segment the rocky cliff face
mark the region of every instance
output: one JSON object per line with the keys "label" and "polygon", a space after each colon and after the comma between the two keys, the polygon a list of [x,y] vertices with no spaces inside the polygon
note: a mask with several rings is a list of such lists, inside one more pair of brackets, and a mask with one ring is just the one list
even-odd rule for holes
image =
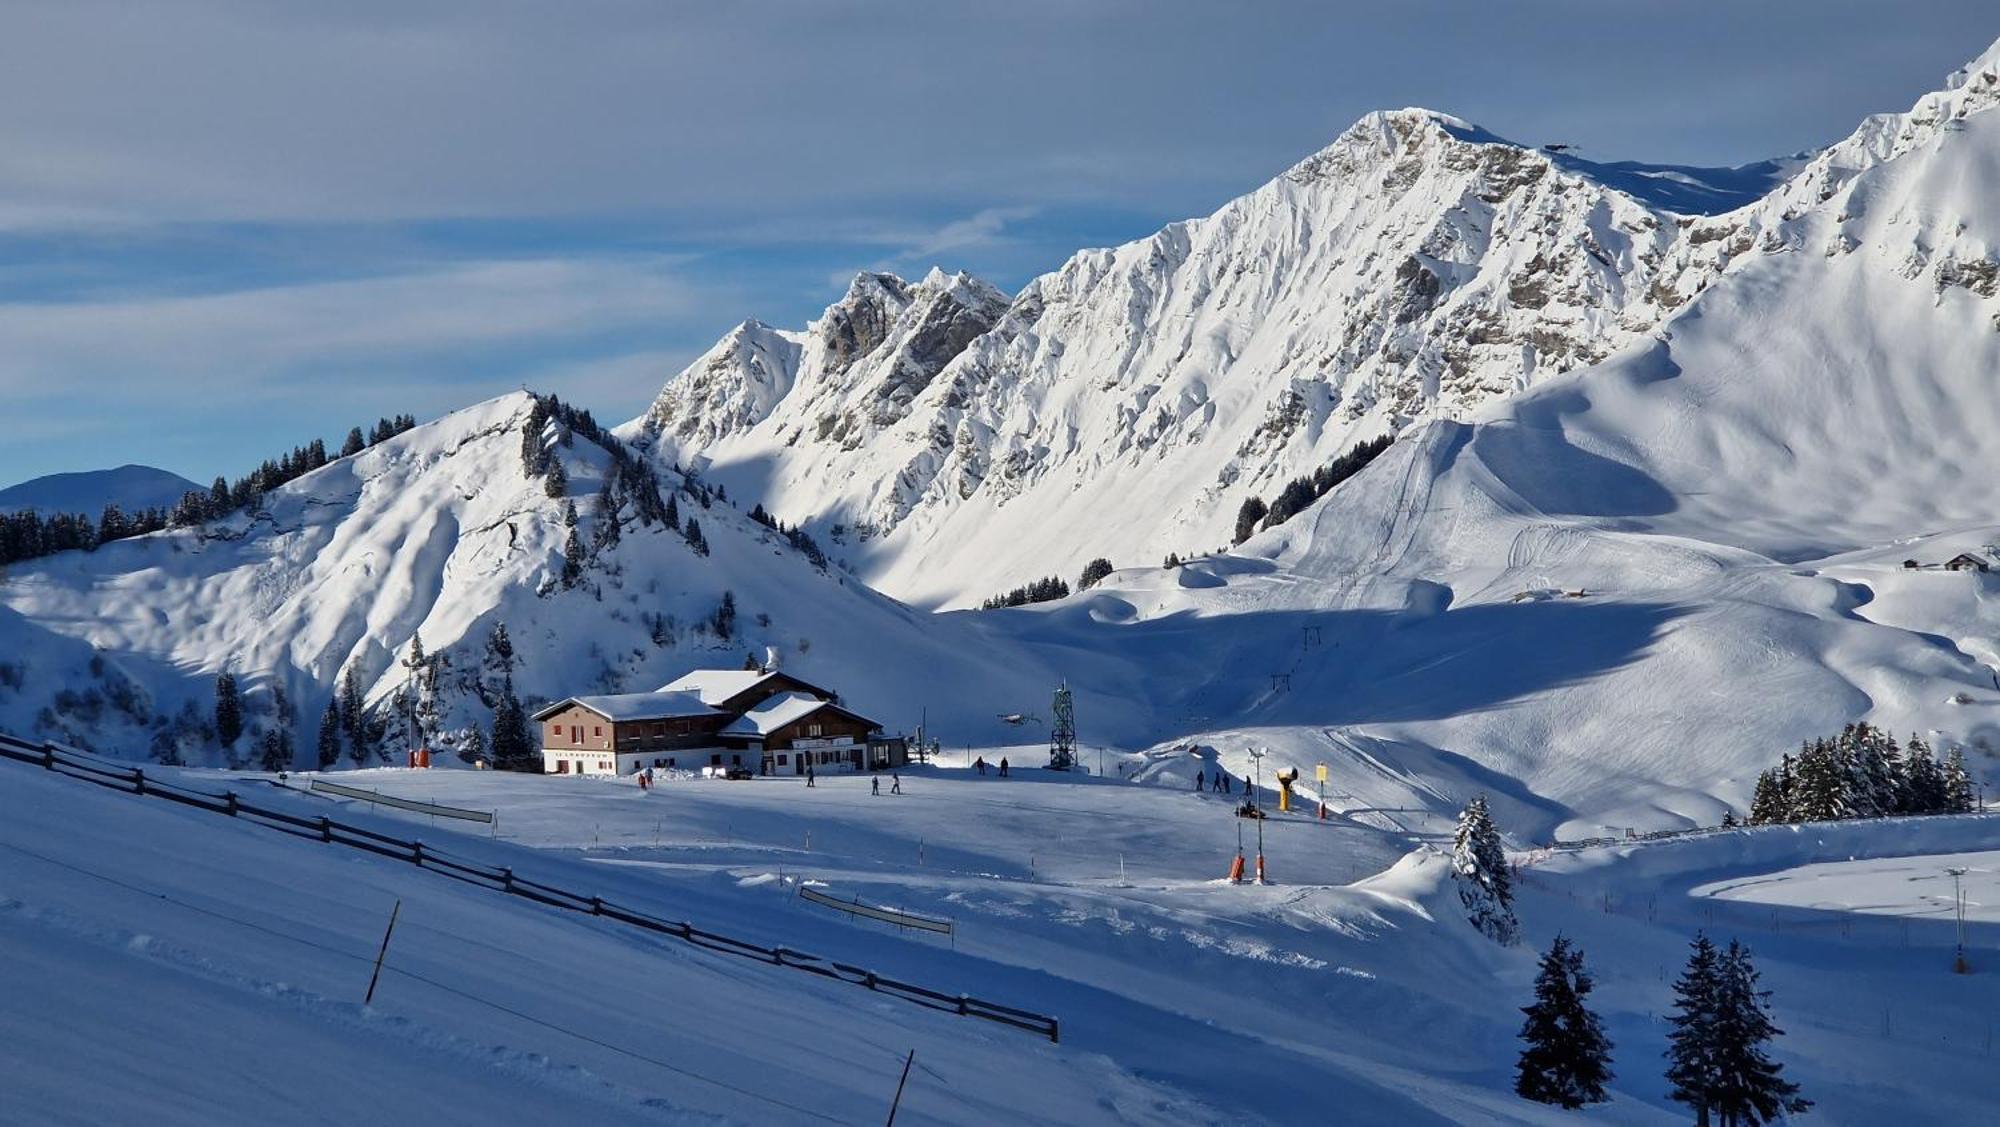
{"label": "rocky cliff face", "polygon": [[[1243,498],[1265,497],[1364,438],[1434,418],[1470,418],[1485,404],[1643,341],[1738,263],[1764,253],[1851,251],[1858,235],[1803,249],[1791,221],[1840,195],[1862,170],[1934,141],[1996,98],[1990,53],[1907,114],[1880,116],[1818,156],[1724,171],[1597,164],[1509,143],[1464,121],[1420,108],[1369,114],[1325,149],[1212,215],[1114,249],[1085,251],[1031,284],[1003,310],[989,287],[936,274],[916,286],[869,274],[807,331],[798,379],[760,421],[743,426],[731,400],[681,395],[682,375],[640,425],[789,520],[811,523],[869,580],[904,598],[960,605],[1039,574],[1070,574],[1096,555],[1127,565],[1224,545]],[[1934,232],[1910,240],[1908,269],[1934,272],[1940,286],[1996,287],[1991,260]]]}

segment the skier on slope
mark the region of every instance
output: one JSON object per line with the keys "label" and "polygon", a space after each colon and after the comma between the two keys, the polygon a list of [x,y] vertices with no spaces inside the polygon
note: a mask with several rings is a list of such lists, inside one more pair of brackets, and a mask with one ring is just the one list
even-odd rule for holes
{"label": "skier on slope", "polygon": [[892,784],[891,793],[899,795],[902,793],[899,775],[892,772]]}
{"label": "skier on slope", "polygon": [[978,757],[975,763],[975,768],[978,774],[982,776],[986,774],[986,762],[982,756]]}
{"label": "skier on slope", "polygon": [[1205,792],[1205,771],[1198,769],[1195,778],[1195,784],[1194,789],[1198,792]]}
{"label": "skier on slope", "polygon": [[1007,758],[1003,757],[999,764],[999,775],[1002,777],[1009,777],[1009,763]]}

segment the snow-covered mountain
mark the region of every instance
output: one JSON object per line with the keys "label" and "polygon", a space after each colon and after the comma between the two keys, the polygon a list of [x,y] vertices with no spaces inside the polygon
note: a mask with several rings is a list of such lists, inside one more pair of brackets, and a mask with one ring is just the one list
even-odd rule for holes
{"label": "snow-covered mountain", "polygon": [[[1087,619],[1104,625],[1099,652],[1144,651],[1162,659],[1127,694],[1159,686],[1154,712],[1180,716],[1242,771],[1253,745],[1277,748],[1281,763],[1331,762],[1349,789],[1399,777],[1418,794],[1455,792],[1470,761],[1506,799],[1509,824],[1570,833],[1716,821],[1724,803],[1742,811],[1755,773],[1785,749],[1858,718],[1957,747],[1989,778],[2000,765],[2000,572],[2000,516],[2000,484],[1973,469],[2000,457],[2000,226],[1991,191],[2000,174],[2000,45],[1907,114],[1872,119],[1856,137],[1816,157],[1768,201],[1687,227],[1699,247],[1745,250],[1656,331],[1610,360],[1488,405],[1466,421],[1429,421],[1305,514],[1224,556],[1171,570],[1133,569],[1059,605],[1001,613],[1028,634]],[[1959,572],[1941,566],[1964,553],[1978,562]]]}
{"label": "snow-covered mountain", "polygon": [[0,514],[32,509],[42,513],[85,513],[95,519],[107,505],[115,503],[128,512],[156,508],[169,509],[187,492],[202,487],[168,471],[136,464],[128,464],[111,469],[53,474],[35,478],[0,490]]}
{"label": "snow-covered mountain", "polygon": [[1776,163],[1729,172],[1600,165],[1518,146],[1445,114],[1415,109],[1371,114],[1323,150],[1223,210],[1116,249],[1084,252],[1032,284],[1003,311],[990,288],[935,274],[915,287],[871,273],[802,334],[746,323],[669,384],[651,411],[625,431],[761,500],[777,514],[835,536],[864,576],[900,597],[959,604],[1050,571],[1068,575],[1099,554],[1125,565],[1225,544],[1243,498],[1269,495],[1361,439],[1429,417],[1460,417],[1486,401],[1607,356],[1641,338],[1727,266],[1738,247],[1708,247],[1700,219],[1668,210],[1738,204],[1772,181]]}
{"label": "snow-covered mountain", "polygon": [[[837,572],[818,570],[780,537],[717,499],[705,507],[693,491],[675,496],[685,520],[699,522],[708,553],[697,554],[682,534],[639,520],[631,503],[620,506],[621,537],[606,544],[600,487],[612,464],[605,449],[579,435],[558,448],[590,557],[574,587],[561,583],[566,534],[561,503],[522,468],[523,430],[535,401],[518,392],[452,414],[317,470],[269,494],[253,509],[198,528],[173,530],[10,567],[0,596],[0,728],[63,738],[139,758],[211,711],[215,675],[231,671],[248,685],[253,729],[273,722],[271,687],[282,684],[295,715],[295,743],[309,754],[319,712],[344,671],[352,667],[377,707],[407,682],[401,662],[413,638],[452,657],[446,704],[452,723],[484,723],[490,715],[469,682],[493,626],[504,622],[524,663],[515,678],[523,697],[553,699],[581,691],[649,690],[700,665],[734,667],[774,646],[786,664],[837,689],[858,709],[896,730],[914,728],[928,705],[933,724],[992,712],[948,686],[979,683],[1005,701],[1039,698],[1059,675],[1019,659],[995,661],[973,623],[934,623]],[[736,619],[725,636],[714,620],[725,591],[734,599]]]}

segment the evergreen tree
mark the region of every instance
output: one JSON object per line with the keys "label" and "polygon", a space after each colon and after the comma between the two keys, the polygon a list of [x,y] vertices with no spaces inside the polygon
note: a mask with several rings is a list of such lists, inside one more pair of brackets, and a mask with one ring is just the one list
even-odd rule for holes
{"label": "evergreen tree", "polygon": [[600,550],[618,545],[622,534],[619,518],[620,502],[614,488],[615,476],[607,476],[598,496],[597,521],[593,531],[593,549]]}
{"label": "evergreen tree", "polygon": [[685,522],[684,531],[684,537],[690,548],[699,556],[707,556],[710,551],[696,519],[690,516]]}
{"label": "evergreen tree", "polygon": [[375,727],[368,716],[355,667],[350,665],[344,673],[339,692],[339,710],[345,730],[348,754],[356,765],[364,765],[374,748]]}
{"label": "evergreen tree", "polygon": [[1499,834],[1490,817],[1485,796],[1475,796],[1462,812],[1457,827],[1451,859],[1461,901],[1468,913],[1468,918],[1483,934],[1504,945],[1515,943],[1518,933],[1518,923],[1511,907],[1511,879]]}
{"label": "evergreen tree", "polygon": [[292,748],[284,730],[280,728],[275,727],[265,731],[260,742],[260,753],[261,765],[265,771],[274,772],[288,770],[292,763]]}
{"label": "evergreen tree", "polygon": [[711,624],[718,638],[725,641],[729,640],[733,637],[737,614],[736,602],[732,590],[725,590],[718,606],[712,617]]}
{"label": "evergreen tree", "polygon": [[1782,823],[1787,820],[1789,813],[1788,805],[1780,787],[1777,769],[1773,768],[1760,773],[1756,782],[1749,811],[1749,822],[1754,825]]}
{"label": "evergreen tree", "polygon": [[1535,1003],[1522,1008],[1526,1017],[1519,1036],[1527,1043],[1518,1060],[1515,1090],[1522,1098],[1571,1109],[1606,1101],[1605,1084],[1610,1078],[1610,1043],[1599,1017],[1584,1005],[1594,983],[1583,966],[1582,953],[1559,934],[1543,957],[1535,985]]}
{"label": "evergreen tree", "polygon": [[1268,512],[1266,504],[1258,497],[1252,496],[1245,499],[1237,515],[1234,533],[1233,545],[1240,545],[1256,532],[1258,522],[1264,519]]}
{"label": "evergreen tree", "polygon": [[1977,804],[1974,787],[1961,750],[1955,747],[1947,753],[1941,769],[1943,795],[1942,812],[1955,814],[1973,812]]}
{"label": "evergreen tree", "polygon": [[341,753],[342,731],[342,719],[337,698],[330,698],[323,712],[318,732],[316,747],[317,763],[321,770],[331,769],[337,762]]}
{"label": "evergreen tree", "polygon": [[565,498],[568,492],[568,479],[567,472],[561,459],[557,457],[547,458],[547,470],[544,480],[545,495],[553,499]]}
{"label": "evergreen tree", "polygon": [[487,743],[485,733],[479,726],[475,725],[464,730],[463,738],[457,750],[458,757],[466,764],[475,764],[486,758]]}
{"label": "evergreen tree", "polygon": [[503,686],[511,686],[513,672],[519,663],[504,623],[496,622],[485,644],[480,673],[476,683],[479,697],[489,707],[496,707]]}
{"label": "evergreen tree", "polygon": [[348,433],[342,445],[340,452],[340,457],[350,457],[361,452],[367,446],[360,427],[352,427]]}
{"label": "evergreen tree", "polygon": [[1716,949],[1704,933],[1697,935],[1684,971],[1674,984],[1675,1012],[1669,1015],[1669,1047],[1665,1055],[1669,1063],[1665,1076],[1671,1087],[1669,1097],[1692,1108],[1696,1114],[1698,1127],[1709,1127],[1720,1080],[1717,1056],[1717,1030],[1721,988],[1720,962]]}
{"label": "evergreen tree", "polygon": [[1920,737],[1912,735],[1907,745],[1905,768],[1906,781],[1904,811],[1916,814],[1933,814],[1943,812],[1947,802],[1945,775],[1926,744]]}
{"label": "evergreen tree", "polygon": [[243,721],[240,700],[236,681],[232,674],[225,672],[218,676],[215,685],[214,724],[217,738],[225,748],[232,747],[243,732]]}
{"label": "evergreen tree", "polygon": [[534,753],[525,710],[516,696],[510,676],[504,685],[498,705],[495,710],[491,736],[489,742],[495,766],[504,769],[520,769],[530,762]]}
{"label": "evergreen tree", "polygon": [[1114,568],[1108,559],[1099,557],[1089,562],[1082,571],[1076,589],[1080,591],[1090,589],[1113,572]]}
{"label": "evergreen tree", "polygon": [[1724,1127],[1758,1127],[1781,1114],[1803,1112],[1813,1105],[1799,1095],[1798,1085],[1782,1078],[1782,1067],[1767,1056],[1763,1045],[1783,1033],[1772,1021],[1767,1008],[1769,992],[1757,989],[1758,975],[1745,948],[1733,939],[1718,966],[1712,1054],[1714,1085],[1710,1101]]}
{"label": "evergreen tree", "polygon": [[1819,740],[1803,747],[1797,763],[1791,821],[1814,821],[1838,819],[1847,816],[1850,811],[1848,789],[1849,773],[1842,762],[1838,745],[1833,741]]}

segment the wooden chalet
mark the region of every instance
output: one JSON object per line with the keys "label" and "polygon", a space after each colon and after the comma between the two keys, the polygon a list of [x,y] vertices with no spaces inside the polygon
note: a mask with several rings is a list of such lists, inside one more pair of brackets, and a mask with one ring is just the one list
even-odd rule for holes
{"label": "wooden chalet", "polygon": [[545,774],[633,774],[646,769],[695,770],[711,767],[743,767],[760,774],[803,775],[808,771],[890,769],[908,762],[903,740],[880,737],[881,724],[840,704],[836,694],[774,668],[755,670],[696,670],[654,692],[574,697],[553,703],[533,714],[540,733]]}
{"label": "wooden chalet", "polygon": [[1956,572],[1968,571],[1987,572],[1991,569],[1987,561],[1970,553],[1961,553],[1944,563],[1945,570]]}

